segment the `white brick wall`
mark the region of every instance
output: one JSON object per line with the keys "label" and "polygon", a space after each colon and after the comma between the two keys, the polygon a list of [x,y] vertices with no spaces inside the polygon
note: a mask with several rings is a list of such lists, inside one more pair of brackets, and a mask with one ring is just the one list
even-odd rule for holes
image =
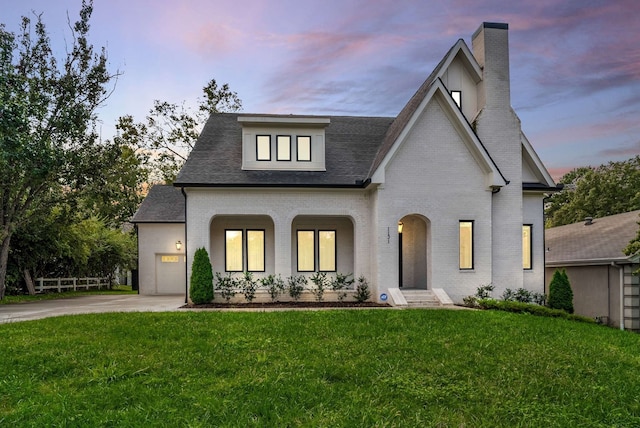
{"label": "white brick wall", "polygon": [[[176,250],[176,241],[186,242],[184,232],[184,224],[170,224],[166,223],[158,224],[139,223],[138,225],[139,259],[139,288],[140,294],[150,295],[159,293],[156,287],[156,254],[175,255],[184,255],[184,246],[180,251]],[[172,293],[183,293],[185,289],[185,284],[186,278],[173,287]]]}
{"label": "white brick wall", "polygon": [[530,194],[525,194],[523,198],[524,214],[523,224],[532,224],[532,245],[533,249],[532,256],[532,269],[524,271],[524,276],[523,287],[531,291],[542,293],[544,292],[544,276],[545,272],[544,259],[545,254],[544,237],[543,195],[535,192]]}
{"label": "white brick wall", "polygon": [[[398,245],[397,224],[405,215],[416,214],[430,220],[430,246],[428,250],[427,265],[430,279],[429,288],[442,288],[456,301],[461,301],[464,296],[474,293],[478,286],[491,282],[491,192],[486,188],[483,174],[458,132],[452,125],[440,106],[438,98],[434,98],[426,108],[405,141],[387,167],[384,186],[379,190],[374,209],[378,220],[377,233],[377,245],[379,250],[375,264],[379,267],[376,278],[380,294],[389,288],[398,286]],[[459,220],[474,220],[474,268],[471,272],[459,270]],[[387,229],[390,229],[390,239],[387,243]]]}
{"label": "white brick wall", "polygon": [[[339,232],[338,241],[351,233],[353,246],[352,255],[341,255],[343,251],[349,252],[348,244],[339,246],[338,270],[342,273],[353,273],[356,278],[361,274],[371,280],[370,265],[370,243],[369,232],[371,228],[368,192],[362,189],[342,190],[233,189],[193,188],[187,189],[188,253],[188,276],[191,270],[190,262],[197,248],[204,247],[211,253],[212,245],[212,236],[211,221],[217,216],[268,216],[273,222],[273,244],[267,243],[267,251],[273,247],[273,271],[267,273],[279,274],[285,277],[295,274],[295,237],[292,233],[292,224],[305,216],[319,216],[318,227],[329,227],[333,224]],[[220,270],[223,266],[217,257],[213,264]],[[351,232],[345,224],[346,219],[353,224]],[[334,221],[326,220],[327,216],[342,217]],[[353,266],[353,271],[345,271],[340,268]],[[271,256],[267,256],[267,267]]]}

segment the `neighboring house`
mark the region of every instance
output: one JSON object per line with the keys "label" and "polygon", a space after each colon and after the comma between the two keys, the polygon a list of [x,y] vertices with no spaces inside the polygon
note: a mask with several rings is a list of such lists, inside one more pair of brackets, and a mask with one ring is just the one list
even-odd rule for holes
{"label": "neighboring house", "polygon": [[544,285],[543,197],[557,187],[520,128],[520,121],[510,105],[508,24],[483,23],[472,37],[472,49],[460,38],[396,117],[317,116],[254,114],[212,114],[174,184],[186,194],[187,270],[197,247],[208,250],[215,273],[251,271],[257,277],[270,274],[310,276],[313,272],[346,273],[367,277],[377,302],[389,297],[393,304],[404,304],[403,289],[440,290],[441,301],[448,295],[456,302],[476,292],[478,286],[493,283],[497,293],[522,287],[542,293]]}
{"label": "neighboring house", "polygon": [[139,293],[144,294],[185,294],[186,290],[185,225],[185,200],[179,188],[161,185],[155,185],[151,189],[132,219],[137,229],[138,237],[138,263]]}
{"label": "neighboring house", "polygon": [[639,268],[639,256],[626,256],[622,251],[637,234],[640,210],[639,210],[631,212],[593,219],[587,219],[583,222],[551,228],[546,230],[546,276],[548,285],[556,269],[566,269],[574,295],[573,302],[575,313],[589,317],[599,318],[613,326],[640,332],[640,277],[631,273]]}

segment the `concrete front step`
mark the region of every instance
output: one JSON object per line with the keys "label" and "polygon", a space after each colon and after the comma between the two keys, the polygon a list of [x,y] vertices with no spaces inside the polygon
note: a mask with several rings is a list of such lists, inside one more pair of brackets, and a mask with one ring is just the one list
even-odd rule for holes
{"label": "concrete front step", "polygon": [[389,288],[389,302],[392,306],[399,307],[425,307],[423,308],[449,307],[453,307],[453,302],[442,288],[436,288],[427,290],[423,289],[411,289]]}
{"label": "concrete front step", "polygon": [[401,291],[407,303],[407,307],[437,307],[441,306],[441,303],[435,294],[430,290],[425,290],[407,289]]}

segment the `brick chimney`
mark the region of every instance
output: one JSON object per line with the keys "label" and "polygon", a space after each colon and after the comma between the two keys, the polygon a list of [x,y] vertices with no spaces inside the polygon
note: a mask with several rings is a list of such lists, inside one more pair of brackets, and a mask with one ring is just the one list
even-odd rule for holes
{"label": "brick chimney", "polygon": [[508,23],[492,23],[484,22],[472,36],[472,45],[473,53],[483,71],[483,79],[479,87],[478,95],[479,107],[494,108],[510,107],[510,89]]}
{"label": "brick chimney", "polygon": [[522,149],[520,121],[511,107],[510,94],[508,24],[484,22],[472,37],[473,54],[483,71],[483,76],[477,87],[477,92],[479,112],[474,121],[477,134],[509,184],[492,196],[492,281],[497,290],[523,286],[524,280],[522,265],[522,227],[524,223],[522,177]]}

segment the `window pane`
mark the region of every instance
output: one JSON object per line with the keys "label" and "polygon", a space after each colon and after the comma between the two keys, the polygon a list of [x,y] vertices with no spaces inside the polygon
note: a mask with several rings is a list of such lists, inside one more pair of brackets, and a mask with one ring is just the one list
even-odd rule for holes
{"label": "window pane", "polygon": [[266,135],[259,135],[255,138],[257,138],[257,160],[265,161],[269,161],[271,159],[270,144],[270,136]]}
{"label": "window pane", "polygon": [[297,161],[311,161],[311,137],[307,136],[297,136]]}
{"label": "window pane", "polygon": [[459,265],[460,269],[473,269],[473,222],[469,221],[460,221],[459,226],[459,248],[460,252]]}
{"label": "window pane", "polygon": [[454,101],[457,105],[459,107],[461,107],[461,91],[451,91],[451,95]]}
{"label": "window pane", "polygon": [[523,225],[522,232],[523,246],[522,251],[523,249],[523,269],[532,269],[532,252],[531,254],[532,246],[532,238],[531,233],[532,225]]}
{"label": "window pane", "polygon": [[234,272],[235,271],[239,272],[243,271],[242,248],[242,230],[226,230],[225,233],[226,242],[225,255],[225,261],[226,271]]}
{"label": "window pane", "polygon": [[319,231],[319,271],[336,271],[336,231]]}
{"label": "window pane", "polygon": [[314,231],[297,231],[298,270],[299,272],[309,271],[311,272],[315,270],[314,255]]}
{"label": "window pane", "polygon": [[265,271],[264,234],[264,230],[247,230],[247,271],[258,271],[262,272]]}
{"label": "window pane", "polygon": [[277,161],[291,161],[291,136],[277,136]]}

